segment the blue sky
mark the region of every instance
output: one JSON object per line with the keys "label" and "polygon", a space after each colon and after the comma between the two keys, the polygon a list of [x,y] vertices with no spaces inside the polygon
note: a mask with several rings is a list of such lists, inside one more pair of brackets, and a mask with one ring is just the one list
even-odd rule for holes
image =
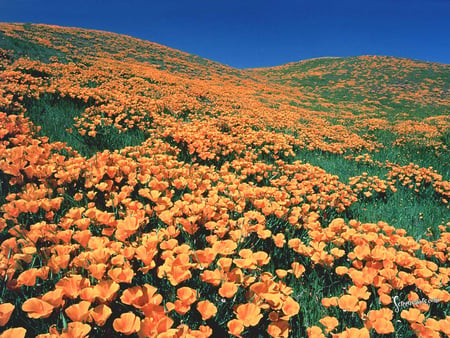
{"label": "blue sky", "polygon": [[60,0],[0,0],[0,22],[20,22],[41,23],[104,30],[129,35],[158,43],[229,65],[241,68],[270,66],[322,56],[390,55],[450,64],[450,0],[379,0],[375,1],[355,0],[280,0],[276,1],[232,0],[225,1],[203,0],[178,1],[166,0],[83,0],[68,2]]}

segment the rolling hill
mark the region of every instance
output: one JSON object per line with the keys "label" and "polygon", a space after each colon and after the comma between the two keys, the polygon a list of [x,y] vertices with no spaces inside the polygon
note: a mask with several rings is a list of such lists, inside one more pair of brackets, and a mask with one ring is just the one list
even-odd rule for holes
{"label": "rolling hill", "polygon": [[449,65],[385,56],[365,56],[306,60],[270,68],[238,69],[151,42],[102,31],[42,25],[0,23],[0,328],[8,335],[124,336],[157,337],[193,336],[298,337],[334,334],[339,337],[381,334],[448,336],[449,269],[450,129]]}

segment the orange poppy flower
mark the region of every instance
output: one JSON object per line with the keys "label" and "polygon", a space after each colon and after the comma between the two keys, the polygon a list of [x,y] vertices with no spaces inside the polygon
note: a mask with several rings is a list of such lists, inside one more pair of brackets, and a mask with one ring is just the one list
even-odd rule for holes
{"label": "orange poppy flower", "polygon": [[282,233],[277,233],[276,235],[272,235],[272,238],[276,247],[282,248],[286,242],[285,237],[286,236]]}
{"label": "orange poppy flower", "polygon": [[273,337],[288,337],[289,333],[289,328],[290,328],[289,324],[287,320],[279,320],[269,324],[267,330],[268,334]]}
{"label": "orange poppy flower", "polygon": [[53,311],[54,307],[50,304],[37,298],[31,298],[27,300],[22,304],[22,310],[28,314],[28,317],[36,319],[41,318],[46,318],[50,316]]}
{"label": "orange poppy flower", "polygon": [[111,301],[116,295],[120,288],[119,284],[112,280],[101,280],[99,283],[92,288],[93,292],[93,296],[100,302],[102,303]]}
{"label": "orange poppy flower", "polygon": [[5,331],[0,335],[1,338],[24,338],[26,334],[26,329],[22,327],[17,327],[19,328],[12,328]]}
{"label": "orange poppy flower", "polygon": [[362,299],[366,300],[370,297],[371,293],[368,291],[366,286],[357,287],[355,286],[351,286],[349,290],[350,295],[357,297],[358,299]]}
{"label": "orange poppy flower", "polygon": [[222,284],[223,285],[219,288],[218,292],[221,297],[228,298],[232,298],[236,293],[238,289],[238,285],[236,283],[230,282],[226,282]]}
{"label": "orange poppy flower", "polygon": [[69,322],[68,325],[67,329],[63,330],[63,337],[65,332],[69,337],[76,337],[83,338],[87,337],[91,329],[90,325],[79,322]]}
{"label": "orange poppy flower", "polygon": [[74,299],[78,297],[82,289],[91,285],[88,279],[83,277],[80,275],[74,275],[70,277],[65,277],[58,281],[55,286],[56,289],[62,289],[64,294],[66,297]]}
{"label": "orange poppy flower", "polygon": [[291,265],[292,269],[292,272],[296,278],[300,278],[302,274],[306,271],[305,267],[301,264],[297,262],[293,262]]}
{"label": "orange poppy flower", "polygon": [[325,297],[324,299],[323,297],[321,302],[323,306],[327,308],[331,306],[337,306],[339,298],[337,297],[333,297],[327,298]]}
{"label": "orange poppy flower", "polygon": [[132,269],[128,267],[124,267],[124,268],[119,267],[119,268],[110,269],[108,272],[108,276],[113,280],[118,283],[131,283],[132,280],[135,274],[135,273]]}
{"label": "orange poppy flower", "polygon": [[284,302],[282,306],[282,310],[285,315],[280,319],[287,320],[291,317],[297,315],[300,309],[300,305],[291,297],[288,296],[286,300]]}
{"label": "orange poppy flower", "polygon": [[179,300],[175,300],[174,304],[173,302],[174,308],[174,309],[178,314],[183,315],[190,311],[191,305],[192,304],[187,304],[182,302],[182,301],[178,299]]}
{"label": "orange poppy flower", "polygon": [[9,320],[13,311],[14,311],[15,307],[13,304],[9,303],[2,303],[4,304],[0,304],[0,326],[4,326]]}
{"label": "orange poppy flower", "polygon": [[220,271],[217,269],[213,270],[215,271],[205,270],[200,274],[200,280],[204,282],[209,283],[215,286],[218,286],[220,283],[222,279],[222,275]]}
{"label": "orange poppy flower", "polygon": [[187,287],[182,287],[177,290],[177,296],[181,302],[182,301],[185,304],[190,305],[196,301],[197,299],[197,291],[191,288]]}
{"label": "orange poppy flower", "polygon": [[375,331],[379,334],[387,334],[395,332],[395,329],[391,321],[381,318],[379,319],[377,319],[371,323],[371,327],[375,329]]}
{"label": "orange poppy flower", "polygon": [[37,268],[32,268],[22,272],[18,277],[17,280],[18,285],[34,286],[36,282],[36,278],[37,278],[39,272]]}
{"label": "orange poppy flower", "polygon": [[81,301],[80,303],[76,304],[70,306],[65,309],[65,312],[70,319],[75,322],[82,322],[86,321],[89,315],[89,310],[91,303],[87,301]]}
{"label": "orange poppy flower", "polygon": [[172,262],[171,267],[169,271],[167,272],[167,276],[171,284],[175,286],[184,281],[191,278],[192,275],[189,269],[193,265],[190,261],[190,255],[184,253],[180,253]]}
{"label": "orange poppy flower", "polygon": [[308,338],[325,338],[325,336],[321,328],[317,326],[307,327],[307,332]]}
{"label": "orange poppy flower", "polygon": [[197,304],[197,309],[200,313],[202,317],[202,320],[206,320],[216,315],[217,311],[217,307],[211,302],[207,300],[203,300],[205,301],[199,301]]}
{"label": "orange poppy flower", "polygon": [[112,313],[112,312],[111,308],[104,304],[100,304],[94,308],[89,311],[89,315],[91,319],[95,321],[96,325],[101,326],[103,326],[106,322]]}
{"label": "orange poppy flower", "polygon": [[344,266],[337,266],[335,269],[336,274],[340,275],[340,276],[344,275],[348,272],[348,268]]}
{"label": "orange poppy flower", "polygon": [[415,323],[421,323],[424,321],[425,317],[421,312],[419,309],[413,308],[408,309],[410,310],[403,310],[400,315],[401,315],[402,318],[405,319],[411,323],[417,322]]}
{"label": "orange poppy flower", "polygon": [[241,334],[244,330],[244,323],[242,320],[236,319],[232,319],[227,323],[228,331],[229,334],[239,337],[241,337]]}
{"label": "orange poppy flower", "polygon": [[55,289],[44,294],[41,299],[46,302],[50,304],[54,307],[58,307],[63,306],[65,302],[63,298],[64,297],[63,290],[61,289]]}
{"label": "orange poppy flower", "polygon": [[130,335],[139,331],[140,330],[141,322],[140,318],[131,312],[129,312],[121,314],[120,318],[116,318],[113,322],[113,327],[116,332],[122,333],[126,335]]}
{"label": "orange poppy flower", "polygon": [[338,304],[341,309],[347,311],[353,312],[357,312],[359,309],[359,301],[357,297],[350,295],[345,295],[341,297],[340,297],[338,301]]}
{"label": "orange poppy flower", "polygon": [[357,328],[348,328],[339,335],[340,338],[370,338],[370,334],[368,329],[364,327],[364,328],[359,329]]}
{"label": "orange poppy flower", "polygon": [[142,290],[142,288],[138,286],[134,286],[125,290],[120,298],[122,302],[123,303],[129,305],[133,305],[139,301],[142,296],[143,298],[144,293]]}
{"label": "orange poppy flower", "polygon": [[102,279],[106,271],[106,264],[102,263],[98,263],[100,264],[93,264],[88,267],[88,269],[90,273],[91,276],[99,280]]}
{"label": "orange poppy flower", "polygon": [[245,327],[252,326],[256,326],[259,322],[263,316],[261,313],[261,309],[255,304],[251,303],[245,303],[247,304],[242,304],[237,307],[236,312],[237,319],[241,320],[243,324]]}
{"label": "orange poppy flower", "polygon": [[320,323],[325,326],[325,333],[327,334],[336,328],[339,324],[339,322],[337,318],[336,317],[326,316],[319,320]]}
{"label": "orange poppy flower", "polygon": [[276,269],[275,272],[278,278],[282,279],[287,276],[288,272],[287,270],[281,269]]}

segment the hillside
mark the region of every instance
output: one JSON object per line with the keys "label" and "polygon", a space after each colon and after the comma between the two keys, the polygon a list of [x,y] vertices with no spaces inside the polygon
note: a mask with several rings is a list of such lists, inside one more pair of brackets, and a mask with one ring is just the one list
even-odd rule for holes
{"label": "hillside", "polygon": [[[153,43],[107,32],[33,24],[0,24],[0,327],[12,334],[34,336],[47,333],[83,336],[178,336],[189,333],[196,336],[318,336],[332,332],[341,336],[385,334],[448,334],[450,317],[445,314],[450,299],[448,262],[450,177],[449,65],[390,57],[371,56],[314,59],[263,69],[237,69]],[[398,300],[430,299],[414,307],[398,304]]]}

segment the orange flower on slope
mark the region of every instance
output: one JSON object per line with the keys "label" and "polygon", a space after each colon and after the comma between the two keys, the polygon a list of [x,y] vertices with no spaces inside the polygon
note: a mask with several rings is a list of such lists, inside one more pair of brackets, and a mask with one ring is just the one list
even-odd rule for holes
{"label": "orange flower on slope", "polygon": [[338,304],[341,309],[346,311],[353,312],[357,312],[359,309],[359,301],[357,297],[350,295],[345,295],[341,297],[340,297],[338,301]]}
{"label": "orange flower on slope", "polygon": [[410,310],[404,310],[401,312],[401,316],[404,320],[405,319],[411,323],[418,322],[416,323],[421,323],[424,321],[425,317],[421,312],[419,309],[413,308],[408,309]]}
{"label": "orange flower on slope", "polygon": [[135,274],[133,270],[129,267],[117,267],[119,268],[110,269],[108,272],[108,276],[113,280],[118,283],[131,283],[132,280]]}
{"label": "orange flower on slope", "polygon": [[62,289],[65,296],[74,299],[78,297],[82,289],[90,286],[90,283],[88,279],[83,277],[80,275],[74,275],[70,277],[65,277],[58,281],[55,286],[56,289]]}
{"label": "orange flower on slope", "polygon": [[370,297],[371,293],[368,291],[366,286],[356,287],[358,286],[351,286],[349,290],[350,295],[357,297],[358,299],[362,299],[366,300]]}
{"label": "orange flower on slope", "polygon": [[0,338],[24,338],[26,334],[26,329],[22,327],[18,327],[20,328],[12,328],[5,331],[0,335]]}
{"label": "orange flower on slope", "polygon": [[66,308],[65,311],[67,315],[72,321],[77,322],[81,322],[86,321],[89,315],[89,310],[91,303],[87,301],[81,301],[80,303],[72,305]]}
{"label": "orange flower on slope", "polygon": [[242,304],[237,307],[236,312],[237,319],[241,320],[242,321],[244,326],[247,327],[252,326],[256,326],[259,322],[263,316],[260,312],[260,308],[256,305],[252,303],[248,303],[246,304]]}
{"label": "orange flower on slope", "polygon": [[280,321],[276,321],[269,324],[267,330],[268,334],[273,337],[288,337],[289,333],[289,328],[290,330],[289,324],[287,320],[278,320]]}
{"label": "orange flower on slope", "polygon": [[30,298],[24,302],[22,306],[22,310],[28,314],[28,317],[36,319],[41,318],[46,318],[50,316],[53,311],[54,307],[50,304],[37,298]]}
{"label": "orange flower on slope", "polygon": [[91,319],[95,321],[96,325],[101,326],[103,326],[106,322],[112,313],[112,310],[108,306],[104,304],[100,304],[94,308],[89,311],[89,315]]}
{"label": "orange flower on slope", "polygon": [[102,303],[110,301],[115,297],[120,288],[119,284],[112,280],[101,280],[99,283],[92,288],[93,295],[98,301]]}
{"label": "orange flower on slope", "polygon": [[38,276],[39,270],[35,268],[31,268],[22,272],[18,277],[17,280],[18,285],[34,286],[35,285],[37,276]]}
{"label": "orange flower on slope", "polygon": [[88,335],[91,330],[91,329],[90,325],[79,322],[70,322],[72,323],[68,323],[68,325],[67,329],[63,330],[63,335],[62,334],[63,337],[67,336],[65,335],[66,333],[68,337],[74,337],[83,338],[88,337]]}
{"label": "orange flower on slope", "polygon": [[370,338],[370,334],[368,329],[366,328],[360,328],[362,329],[354,328],[348,328],[337,336],[340,338]]}
{"label": "orange flower on slope", "polygon": [[297,262],[294,262],[291,264],[292,270],[287,270],[290,272],[297,278],[300,278],[302,274],[306,271],[305,267],[301,264]]}
{"label": "orange flower on slope", "polygon": [[9,320],[13,311],[14,311],[15,307],[13,304],[9,303],[2,303],[4,304],[0,304],[0,326],[4,326]]}
{"label": "orange flower on slope", "polygon": [[202,317],[202,320],[206,320],[216,315],[217,311],[217,307],[211,302],[207,300],[202,301],[198,302],[197,306],[197,310],[199,311]]}
{"label": "orange flower on slope", "polygon": [[384,334],[393,333],[395,330],[393,325],[391,321],[393,317],[393,311],[387,308],[384,308],[380,310],[373,310],[369,311],[368,315],[368,319],[366,327],[370,328],[374,328],[378,334]]}
{"label": "orange flower on slope", "polygon": [[140,318],[135,315],[131,312],[126,312],[128,313],[124,313],[119,317],[121,318],[116,318],[113,322],[113,327],[116,332],[118,332],[122,333],[126,335],[130,335],[139,331],[140,329]]}
{"label": "orange flower on slope", "polygon": [[236,283],[230,282],[226,282],[222,284],[223,285],[219,288],[218,292],[221,297],[228,298],[232,298],[236,293],[238,289],[238,285]]}
{"label": "orange flower on slope", "polygon": [[339,324],[339,322],[337,318],[329,316],[326,316],[319,320],[320,323],[326,327],[325,332],[327,334],[336,328]]}
{"label": "orange flower on slope", "polygon": [[236,319],[231,319],[227,324],[228,329],[229,329],[228,333],[229,333],[232,335],[239,337],[241,337],[241,335],[240,335],[244,330],[244,324],[242,320]]}
{"label": "orange flower on slope", "polygon": [[182,301],[185,304],[190,305],[196,301],[197,299],[197,291],[191,288],[187,287],[182,287],[177,290],[177,296],[181,302]]}
{"label": "orange flower on slope", "polygon": [[286,301],[284,302],[282,306],[282,310],[285,315],[280,319],[287,320],[291,317],[297,315],[300,309],[300,305],[291,297],[287,297]]}

